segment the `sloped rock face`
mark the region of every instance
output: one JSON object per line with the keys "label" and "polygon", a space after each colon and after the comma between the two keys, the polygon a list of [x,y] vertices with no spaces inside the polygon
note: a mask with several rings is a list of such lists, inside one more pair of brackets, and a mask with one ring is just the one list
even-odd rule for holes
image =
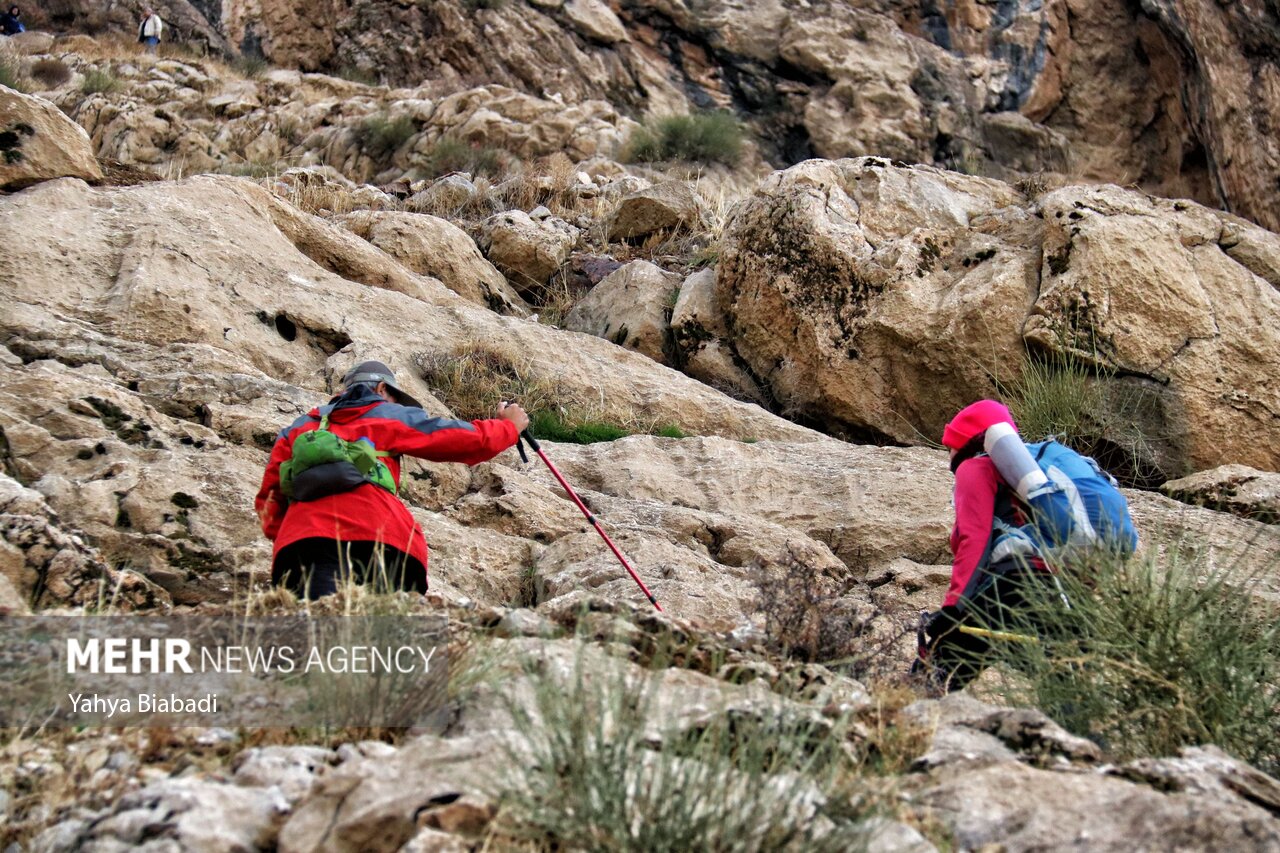
{"label": "sloped rock face", "polygon": [[967,401],[997,393],[996,381],[1017,380],[1029,347],[1091,362],[1116,373],[1118,383],[1155,400],[1151,431],[1165,445],[1160,465],[1167,475],[1232,462],[1273,469],[1280,464],[1280,388],[1275,378],[1280,370],[1280,292],[1274,287],[1276,235],[1190,203],[1157,201],[1117,188],[1063,188],[1031,203],[1005,185],[920,167],[902,168],[872,157],[851,161],[807,163],[769,177],[734,216],[717,276],[717,301],[726,310],[730,341],[761,383],[780,404],[802,417],[856,434],[909,442],[939,435],[946,420]]}
{"label": "sloped rock face", "polygon": [[[228,178],[95,191],[72,179],[48,183],[0,199],[0,221],[7,232],[28,234],[20,249],[0,259],[0,279],[10,302],[0,333],[9,354],[0,368],[7,470],[41,494],[66,525],[82,532],[107,563],[124,563],[161,586],[180,604],[231,597],[267,568],[268,543],[261,537],[251,507],[268,449],[280,427],[319,402],[350,363],[373,356],[387,359],[419,399],[434,400],[414,369],[414,353],[448,354],[481,340],[528,360],[531,369],[587,402],[605,398],[635,415],[699,431],[812,441],[814,435],[753,407],[735,403],[637,354],[621,354],[607,342],[575,335],[573,347],[560,345],[562,333],[475,307],[431,279],[417,275],[351,233],[298,212],[250,182]],[[467,593],[504,590],[503,582],[476,580],[488,555],[514,566],[525,559],[531,543],[494,537],[489,549],[476,547],[444,518],[431,517],[432,537],[458,544],[452,563]],[[465,469],[421,469],[405,491],[426,507],[443,509],[470,491]],[[539,520],[520,537],[544,528]]]}
{"label": "sloped rock face", "polygon": [[966,2],[945,2],[901,10],[907,28],[961,55],[990,57],[1007,63],[1009,71],[999,98],[1002,106],[1063,135],[1070,143],[1070,166],[1061,170],[1089,179],[1141,187],[1156,194],[1187,198],[1240,213],[1273,230],[1280,227],[1273,182],[1258,177],[1275,175],[1280,165],[1280,145],[1270,130],[1277,116],[1277,14],[1273,8],[1174,0],[1139,4],[1055,1],[1023,8],[1001,9]]}
{"label": "sloped rock face", "polygon": [[446,287],[470,301],[502,313],[526,315],[529,309],[498,270],[483,257],[475,243],[464,231],[443,219],[422,214],[362,211],[334,219],[337,223],[357,234],[419,274],[438,278]]}
{"label": "sloped rock face", "polygon": [[[892,3],[868,9],[827,2],[808,4],[630,0],[614,9],[600,2],[535,2],[476,9],[461,0],[404,6],[380,0],[364,0],[343,14],[332,4],[315,7],[277,1],[225,4],[214,11],[181,1],[166,12],[179,39],[265,56],[279,66],[307,71],[354,71],[400,85],[438,79],[448,91],[483,80],[533,95],[556,94],[569,105],[604,99],[631,114],[668,114],[709,107],[736,107],[749,116],[772,163],[783,166],[812,156],[841,157],[875,154],[1009,178],[1041,171],[1130,186],[1229,209],[1273,229],[1280,227],[1275,179],[1280,173],[1280,149],[1272,131],[1280,104],[1276,86],[1277,16],[1271,6],[1219,5],[1202,0],[1167,0],[1137,6],[1110,0],[1061,0],[1008,8],[966,2]],[[129,11],[76,1],[59,5],[58,26],[130,28]]]}
{"label": "sloped rock face", "polygon": [[91,180],[101,179],[102,174],[83,129],[68,119],[51,103],[41,98],[23,94],[4,86],[0,86],[0,147],[0,188],[18,189],[47,179],[68,176]]}

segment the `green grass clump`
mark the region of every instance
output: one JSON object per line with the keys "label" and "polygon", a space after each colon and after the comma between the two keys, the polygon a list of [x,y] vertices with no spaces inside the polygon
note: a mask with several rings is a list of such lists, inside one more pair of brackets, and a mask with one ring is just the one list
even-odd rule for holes
{"label": "green grass clump", "polygon": [[530,430],[535,437],[555,442],[585,444],[612,441],[631,435],[631,431],[616,424],[601,421],[585,420],[576,420],[554,410],[543,410],[530,413]]}
{"label": "green grass clump", "polygon": [[[1126,560],[1105,554],[1066,564],[1058,577],[1071,608],[1065,607],[1054,586],[1028,584],[1029,603],[1019,612],[1005,614],[1000,624],[1015,631],[1039,635],[1041,644],[994,643],[989,658],[1022,672],[1023,679],[1006,679],[1007,698],[1036,706],[1072,732],[1093,739],[1117,760],[1175,754],[1184,747],[1211,743],[1273,775],[1280,771],[1280,654],[1280,615],[1274,605],[1264,605],[1249,592],[1255,577],[1239,569],[1211,570],[1195,555],[1169,547],[1163,556],[1152,552]],[[1275,554],[1262,564],[1276,565]]]}
{"label": "green grass clump", "polygon": [[334,75],[346,81],[368,86],[373,86],[378,85],[380,81],[377,74],[354,65],[348,65],[339,68]]}
{"label": "green grass clump", "polygon": [[501,803],[494,834],[541,849],[613,851],[848,851],[866,846],[865,811],[844,787],[856,776],[856,762],[845,748],[845,733],[839,725],[799,714],[770,712],[758,719],[742,714],[716,713],[706,722],[681,731],[671,726],[672,709],[662,707],[659,674],[643,671],[628,673],[624,664],[579,652],[571,673],[557,674],[553,666],[528,663],[525,671],[532,687],[532,701],[509,700],[507,707],[530,752],[516,748],[493,785]]}
{"label": "green grass clump", "polygon": [[636,131],[631,140],[629,154],[631,161],[648,162],[673,160],[734,165],[740,160],[743,148],[744,132],[741,124],[728,112],[718,111],[662,118],[648,123]]}
{"label": "green grass clump", "polygon": [[411,117],[403,116],[392,119],[385,113],[379,113],[365,119],[356,129],[357,140],[361,148],[372,157],[385,157],[395,152],[417,132],[417,127]]}
{"label": "green grass clump", "polygon": [[81,86],[81,92],[86,95],[97,94],[107,94],[118,91],[121,86],[120,81],[110,71],[95,69],[91,69],[85,73]]}

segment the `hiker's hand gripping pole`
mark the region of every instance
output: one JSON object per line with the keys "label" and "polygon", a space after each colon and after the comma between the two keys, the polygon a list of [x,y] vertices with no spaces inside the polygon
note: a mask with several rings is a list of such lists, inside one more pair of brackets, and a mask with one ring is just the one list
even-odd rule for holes
{"label": "hiker's hand gripping pole", "polygon": [[526,428],[518,438],[517,447],[523,461],[528,461],[524,446],[525,441],[541,459],[554,477],[601,537],[656,610],[662,613],[662,608],[654,595],[647,587],[622,553],[603,529],[593,514],[547,457],[532,434]]}

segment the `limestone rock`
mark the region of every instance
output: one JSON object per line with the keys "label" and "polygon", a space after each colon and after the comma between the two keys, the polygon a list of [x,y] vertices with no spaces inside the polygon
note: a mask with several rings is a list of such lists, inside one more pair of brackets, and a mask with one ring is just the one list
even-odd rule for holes
{"label": "limestone rock", "polygon": [[1280,474],[1261,471],[1241,465],[1228,465],[1165,483],[1161,488],[1164,493],[1183,502],[1226,512],[1267,523],[1280,523]]}
{"label": "limestone rock", "polygon": [[279,792],[246,788],[195,779],[165,779],[122,797],[106,816],[91,821],[75,838],[73,846],[46,849],[81,849],[124,850],[169,839],[178,849],[195,849],[226,853],[273,846],[281,823],[290,808]]}
{"label": "limestone rock", "polygon": [[83,129],[60,112],[55,105],[39,97],[24,94],[0,85],[0,162],[0,188],[17,189],[54,178],[69,176],[90,180],[102,179],[102,173],[91,148],[89,138]]}
{"label": "limestone rock", "polygon": [[[994,393],[987,364],[1013,371],[1022,361],[1020,333],[1035,272],[1035,256],[1025,247],[1035,239],[1036,220],[1018,207],[1018,196],[1004,184],[919,167],[900,170],[881,158],[836,161],[811,161],[770,176],[739,209],[730,223],[716,276],[717,302],[724,307],[737,354],[778,404],[854,436],[879,435],[907,443],[938,434],[950,415],[976,397]],[[966,351],[965,341],[981,352]]]}
{"label": "limestone rock", "polygon": [[1102,753],[1095,743],[1068,733],[1042,713],[1034,709],[1000,708],[982,703],[963,693],[954,693],[940,700],[922,700],[905,708],[904,715],[916,725],[934,730],[929,751],[914,762],[917,768],[928,769],[956,762],[969,764],[1019,760],[1040,764],[1068,762],[1091,764],[1100,762]]}
{"label": "limestone rock", "polygon": [[725,310],[716,301],[715,270],[705,269],[689,275],[681,285],[678,297],[672,310],[670,325],[676,344],[684,351],[690,351],[700,342],[710,339],[728,337],[728,329],[725,323]]}
{"label": "limestone rock", "polygon": [[337,756],[330,750],[318,747],[298,746],[268,746],[248,750],[238,755],[233,763],[235,784],[252,789],[271,789],[279,792],[290,805],[295,805],[309,794],[319,774],[336,762]]}
{"label": "limestone rock", "polygon": [[[877,157],[832,163],[811,161],[772,176],[739,208],[729,227],[715,282],[738,355],[778,405],[833,425],[837,433],[910,442],[937,435],[949,417],[968,401],[1000,392],[993,377],[1016,382],[1029,349],[1055,351],[1117,373],[1105,386],[1110,397],[1139,400],[1139,428],[1152,448],[1150,465],[1167,476],[1233,461],[1267,469],[1280,465],[1280,425],[1271,413],[1280,410],[1280,293],[1271,284],[1270,258],[1280,257],[1280,238],[1251,231],[1246,265],[1218,247],[1230,219],[1189,202],[1162,202],[1119,188],[1061,188],[1030,206],[1006,185],[920,167],[901,168]],[[1228,246],[1240,245],[1238,226],[1227,236]]]}
{"label": "limestone rock", "polygon": [[717,301],[714,269],[705,269],[691,275],[683,282],[671,316],[671,335],[678,362],[684,372],[736,398],[764,405],[768,404],[768,397],[747,370],[739,363],[729,337],[724,308]]}
{"label": "limestone rock", "polygon": [[[1168,442],[1180,450],[1194,471],[1231,462],[1267,469],[1280,468],[1280,427],[1275,414],[1280,408],[1280,292],[1266,279],[1219,248],[1223,233],[1222,216],[1192,203],[1155,200],[1113,187],[1059,189],[1040,200],[1045,222],[1044,261],[1038,297],[1025,325],[1024,338],[1040,347],[1093,361],[1124,375],[1144,377],[1167,391],[1156,393],[1162,405]],[[1274,258],[1280,258],[1280,237],[1269,235]]]}
{"label": "limestone rock", "polygon": [[105,604],[126,611],[168,606],[170,599],[168,594],[135,571],[110,568],[95,549],[86,544],[82,535],[65,529],[59,518],[39,492],[25,488],[7,475],[0,474],[0,602],[7,609],[25,612],[30,604],[95,606]]}
{"label": "limestone rock", "polygon": [[616,14],[601,0],[567,0],[564,5],[564,13],[573,26],[588,37],[606,44],[611,44],[627,40],[626,31]]}
{"label": "limestone rock", "polygon": [[362,211],[335,218],[337,222],[384,251],[416,273],[437,278],[454,292],[475,303],[503,313],[525,316],[530,311],[499,271],[483,257],[472,239],[461,229],[445,220],[425,214]]}
{"label": "limestone rock", "polygon": [[679,275],[667,272],[647,261],[634,261],[607,276],[573,307],[565,321],[565,328],[605,338],[620,346],[635,350],[661,363],[669,363],[671,356],[671,336],[669,324],[673,293],[678,292],[681,280]]}
{"label": "limestone rock", "polygon": [[513,210],[490,217],[484,224],[480,245],[491,262],[504,273],[515,288],[522,293],[537,293],[567,260],[578,236],[577,229],[556,218],[535,221],[522,211]]}
{"label": "limestone rock", "polygon": [[931,811],[952,831],[956,845],[975,850],[987,845],[999,845],[1010,850],[1078,848],[1121,851],[1137,848],[1182,849],[1217,848],[1259,852],[1280,844],[1280,824],[1263,808],[1241,797],[1226,801],[1207,800],[1197,793],[1162,793],[1149,787],[1101,775],[1052,772],[1006,761],[973,770],[942,770],[914,802]]}
{"label": "limestone rock", "polygon": [[318,849],[386,853],[398,850],[416,834],[421,821],[440,821],[439,811],[448,809],[466,795],[484,804],[488,802],[481,789],[486,773],[491,774],[504,757],[501,745],[491,738],[421,738],[408,744],[391,757],[348,761],[321,777],[312,793],[289,818],[279,832],[279,849],[284,853],[299,853]]}
{"label": "limestone rock", "polygon": [[608,236],[611,241],[643,237],[660,230],[688,229],[695,230],[704,224],[706,218],[705,205],[686,182],[669,181],[626,195],[620,202],[609,223]]}
{"label": "limestone rock", "polygon": [[461,209],[475,198],[478,192],[474,184],[465,175],[452,174],[441,178],[425,189],[411,197],[406,204],[409,209],[424,211],[452,211]]}
{"label": "limestone rock", "polygon": [[769,404],[768,398],[748,371],[739,364],[732,348],[720,339],[699,342],[692,351],[686,351],[679,356],[685,373],[734,398],[764,406]]}

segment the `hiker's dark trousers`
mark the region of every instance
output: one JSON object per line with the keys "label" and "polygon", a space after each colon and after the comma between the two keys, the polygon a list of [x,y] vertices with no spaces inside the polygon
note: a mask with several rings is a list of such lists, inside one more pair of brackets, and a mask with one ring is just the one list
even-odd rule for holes
{"label": "hiker's dark trousers", "polygon": [[1008,560],[983,570],[985,574],[976,593],[966,602],[958,617],[944,609],[925,631],[928,644],[928,663],[934,677],[945,683],[948,691],[961,690],[985,670],[992,640],[960,632],[958,628],[962,625],[1024,633],[1034,627],[1028,624],[1025,608],[1031,584],[1040,587],[1053,581],[1048,573],[1025,565],[1021,560]]}
{"label": "hiker's dark trousers", "polygon": [[287,545],[277,554],[273,568],[273,583],[287,588],[301,597],[312,600],[336,593],[344,580],[372,586],[380,590],[405,590],[423,592],[427,591],[426,568],[415,558],[387,545],[368,541],[346,542],[323,538],[307,538]]}

